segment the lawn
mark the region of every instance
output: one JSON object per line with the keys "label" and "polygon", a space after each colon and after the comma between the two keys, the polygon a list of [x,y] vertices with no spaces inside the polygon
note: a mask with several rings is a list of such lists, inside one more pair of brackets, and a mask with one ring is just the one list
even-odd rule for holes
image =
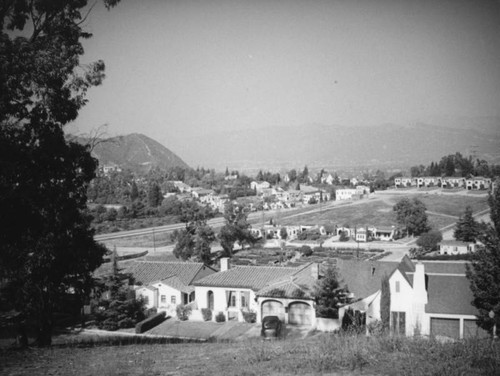
{"label": "lawn", "polygon": [[454,343],[440,343],[432,340],[391,337],[370,337],[347,334],[314,334],[309,338],[266,342],[258,338],[237,342],[225,342],[134,345],[110,347],[33,349],[22,351],[0,352],[0,373],[7,375],[73,375],[77,376],[96,375],[122,375],[126,376],[151,375],[275,375],[311,375],[315,374],[368,375],[376,374],[393,375],[492,375],[500,373],[500,345],[487,340],[479,341],[474,340]]}

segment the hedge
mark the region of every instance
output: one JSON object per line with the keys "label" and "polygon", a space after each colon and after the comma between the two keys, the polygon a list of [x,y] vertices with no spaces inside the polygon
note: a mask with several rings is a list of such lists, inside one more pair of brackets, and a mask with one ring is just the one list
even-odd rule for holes
{"label": "hedge", "polygon": [[148,330],[158,325],[163,322],[166,318],[166,312],[163,311],[140,322],[135,326],[135,332],[138,334],[143,333]]}

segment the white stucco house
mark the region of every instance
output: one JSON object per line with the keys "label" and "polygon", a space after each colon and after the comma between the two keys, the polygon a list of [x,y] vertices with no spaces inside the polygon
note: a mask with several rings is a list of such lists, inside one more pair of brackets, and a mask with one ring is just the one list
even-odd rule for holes
{"label": "white stucco house", "polygon": [[262,318],[269,315],[275,315],[279,317],[286,323],[312,326],[316,325],[315,305],[311,290],[319,277],[318,264],[310,264],[300,267],[241,266],[231,267],[227,258],[222,258],[221,263],[221,271],[198,280],[194,281],[197,309],[208,308],[212,311],[214,316],[222,312],[228,320],[244,321],[242,310],[256,312],[257,322],[261,322]]}
{"label": "white stucco house", "polygon": [[476,325],[477,311],[471,304],[473,298],[465,272],[465,262],[423,262],[413,263],[406,255],[399,264],[385,262],[358,263],[357,267],[348,262],[340,266],[340,274],[357,301],[343,307],[342,315],[348,307],[366,314],[366,324],[380,319],[381,279],[385,274],[389,277],[390,293],[390,323],[391,331],[395,334],[410,336],[416,335],[429,336],[446,339],[460,339],[478,336],[483,337],[489,335]]}
{"label": "white stucco house", "polygon": [[186,262],[166,262],[137,261],[125,270],[133,275],[134,282],[134,286],[136,297],[142,297],[145,299],[147,308],[155,308],[159,311],[165,311],[168,315],[175,316],[175,310],[179,304],[188,304],[195,301],[195,289],[192,282],[217,272],[216,270],[202,263]]}
{"label": "white stucco house", "polygon": [[464,242],[456,240],[444,240],[439,243],[439,253],[442,255],[450,255],[467,254],[473,252],[475,252],[476,248],[476,244],[471,242]]}
{"label": "white stucco house", "polygon": [[337,201],[350,200],[358,193],[356,189],[348,188],[346,189],[336,189],[335,194],[336,199]]}

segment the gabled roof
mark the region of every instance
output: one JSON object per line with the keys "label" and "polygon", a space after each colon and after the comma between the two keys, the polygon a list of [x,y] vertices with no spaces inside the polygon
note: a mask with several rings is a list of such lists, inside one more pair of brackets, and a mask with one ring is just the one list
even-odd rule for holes
{"label": "gabled roof", "polygon": [[426,274],[457,274],[465,276],[467,262],[459,261],[421,261],[424,265]]}
{"label": "gabled roof", "polygon": [[457,240],[443,240],[438,244],[441,245],[460,246],[466,247],[470,244],[472,244],[475,242],[465,242]]}
{"label": "gabled roof", "polygon": [[[341,283],[346,285],[349,292],[353,293],[356,299],[362,299],[371,295],[381,289],[381,282],[384,275],[390,276],[398,267],[401,263],[394,262],[374,261],[343,260],[339,260],[337,267]],[[410,267],[411,260],[409,264],[405,259],[402,269],[405,270]]]}
{"label": "gabled roof", "polygon": [[216,271],[202,263],[186,262],[170,262],[136,261],[126,268],[124,272],[131,272],[136,281],[146,285],[175,276],[185,285],[189,285],[196,279],[201,277],[200,272],[207,271],[215,272]]}
{"label": "gabled roof", "polygon": [[194,283],[195,286],[217,287],[236,288],[244,288],[251,289],[254,291],[258,291],[274,281],[279,281],[286,277],[289,277],[293,275],[303,268],[257,266],[240,266],[236,267],[233,267],[225,271],[213,274],[199,280]]}
{"label": "gabled roof", "polygon": [[188,294],[194,291],[194,286],[184,284],[177,276],[174,276],[167,278],[157,282],[166,285],[184,293]]}

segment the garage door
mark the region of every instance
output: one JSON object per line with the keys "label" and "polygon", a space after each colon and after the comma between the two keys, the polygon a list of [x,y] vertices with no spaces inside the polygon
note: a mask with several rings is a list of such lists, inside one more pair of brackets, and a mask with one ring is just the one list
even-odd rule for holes
{"label": "garage door", "polygon": [[457,339],[459,338],[460,328],[460,321],[461,320],[457,319],[432,318],[431,319],[431,335],[434,336],[445,337]]}
{"label": "garage door", "polygon": [[268,300],[262,303],[262,318],[266,317],[267,316],[277,316],[283,321],[284,321],[285,315],[285,310],[283,305],[281,302],[273,300]]}
{"label": "garage door", "polygon": [[298,303],[293,303],[289,305],[289,323],[299,325],[312,325],[312,308],[308,304],[297,302]]}
{"label": "garage door", "polygon": [[489,333],[483,329],[477,326],[476,321],[477,320],[464,320],[464,338],[486,338],[491,337]]}

